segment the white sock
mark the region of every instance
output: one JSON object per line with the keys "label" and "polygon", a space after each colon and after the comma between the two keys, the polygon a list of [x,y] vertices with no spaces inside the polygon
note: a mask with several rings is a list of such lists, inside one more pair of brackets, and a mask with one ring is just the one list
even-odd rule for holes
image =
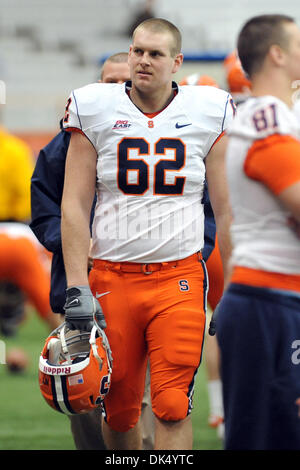
{"label": "white sock", "polygon": [[208,394],[210,410],[210,415],[213,415],[223,417],[224,415],[223,407],[222,388],[222,384],[221,380],[217,379],[219,380],[214,380],[208,381],[207,385],[208,389]]}

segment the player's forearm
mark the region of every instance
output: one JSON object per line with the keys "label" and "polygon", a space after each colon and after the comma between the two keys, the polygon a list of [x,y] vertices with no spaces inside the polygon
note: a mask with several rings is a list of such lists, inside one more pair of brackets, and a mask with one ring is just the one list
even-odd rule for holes
{"label": "player's forearm", "polygon": [[90,218],[91,210],[95,193],[96,169],[97,155],[94,148],[85,136],[79,133],[73,132],[71,138],[66,161],[64,186],[61,209],[62,219],[61,229],[63,253],[68,287],[76,285],[88,285],[88,261],[90,242]]}
{"label": "player's forearm", "polygon": [[69,204],[64,204],[62,207],[62,216],[61,229],[63,254],[67,279],[67,283],[68,287],[76,285],[88,285],[88,259],[90,243],[90,239],[89,218],[85,212],[77,206],[75,211]]}
{"label": "player's forearm", "polygon": [[229,207],[224,213],[216,217],[215,215],[217,232],[218,236],[219,248],[222,261],[224,278],[224,290],[226,289],[230,281],[231,272],[231,268],[230,261],[232,248],[231,241],[230,233],[231,217],[231,212]]}

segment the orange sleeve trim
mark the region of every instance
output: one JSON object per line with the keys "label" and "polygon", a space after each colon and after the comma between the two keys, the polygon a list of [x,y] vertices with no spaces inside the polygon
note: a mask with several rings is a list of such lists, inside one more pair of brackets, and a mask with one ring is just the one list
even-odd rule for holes
{"label": "orange sleeve trim", "polygon": [[300,292],[300,275],[296,274],[294,275],[290,274],[286,274],[271,272],[264,271],[256,269],[239,266],[234,266],[233,273],[231,278],[231,282],[236,283],[257,287],[290,290],[296,292]]}
{"label": "orange sleeve trim", "polygon": [[216,139],[213,143],[212,146],[211,146],[209,151],[213,148],[216,143],[226,134],[226,131],[223,131]]}
{"label": "orange sleeve trim", "polygon": [[277,195],[290,186],[300,180],[300,141],[291,136],[275,134],[264,139],[256,141],[250,148],[247,154],[244,164],[244,170],[247,176],[252,179],[257,180],[265,184],[273,193]]}
{"label": "orange sleeve trim", "polygon": [[212,146],[213,147],[226,133],[226,131],[223,131],[217,138],[214,142]]}
{"label": "orange sleeve trim", "polygon": [[86,136],[84,132],[80,129],[75,127],[68,127],[64,129],[65,131],[70,132],[76,132],[80,133],[85,136]]}

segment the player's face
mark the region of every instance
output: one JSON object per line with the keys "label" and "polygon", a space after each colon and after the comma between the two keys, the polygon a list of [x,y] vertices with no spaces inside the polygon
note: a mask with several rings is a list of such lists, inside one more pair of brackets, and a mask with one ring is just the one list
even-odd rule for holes
{"label": "player's face", "polygon": [[289,35],[289,44],[286,50],[286,70],[291,80],[300,80],[300,30],[298,26],[294,23],[289,23],[284,25],[285,28]]}
{"label": "player's face", "polygon": [[182,62],[183,54],[178,54],[174,57],[171,56],[172,36],[168,33],[154,33],[142,28],[136,31],[133,43],[130,47],[129,56],[129,63],[132,85],[143,92],[150,92],[153,90],[157,91],[159,88],[167,86],[171,83],[173,74],[177,72]]}
{"label": "player's face", "polygon": [[128,63],[127,62],[121,63],[116,63],[108,61],[109,62],[106,62],[103,68],[102,75],[102,80],[100,80],[104,83],[122,83],[128,80],[130,80],[129,67]]}

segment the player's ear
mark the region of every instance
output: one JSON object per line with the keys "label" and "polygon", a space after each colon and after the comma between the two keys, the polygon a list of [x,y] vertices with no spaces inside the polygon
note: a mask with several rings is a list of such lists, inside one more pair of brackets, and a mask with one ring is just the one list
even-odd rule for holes
{"label": "player's ear", "polygon": [[184,54],[180,53],[176,55],[174,59],[174,63],[172,72],[175,73],[178,71],[181,66],[183,62],[183,55]]}
{"label": "player's ear", "polygon": [[127,62],[129,67],[130,67],[132,55],[133,55],[133,45],[131,44],[129,48],[128,57],[128,58]]}
{"label": "player's ear", "polygon": [[274,63],[277,65],[281,65],[284,63],[285,55],[285,51],[279,45],[275,44],[272,44],[269,51],[269,57],[272,61]]}

